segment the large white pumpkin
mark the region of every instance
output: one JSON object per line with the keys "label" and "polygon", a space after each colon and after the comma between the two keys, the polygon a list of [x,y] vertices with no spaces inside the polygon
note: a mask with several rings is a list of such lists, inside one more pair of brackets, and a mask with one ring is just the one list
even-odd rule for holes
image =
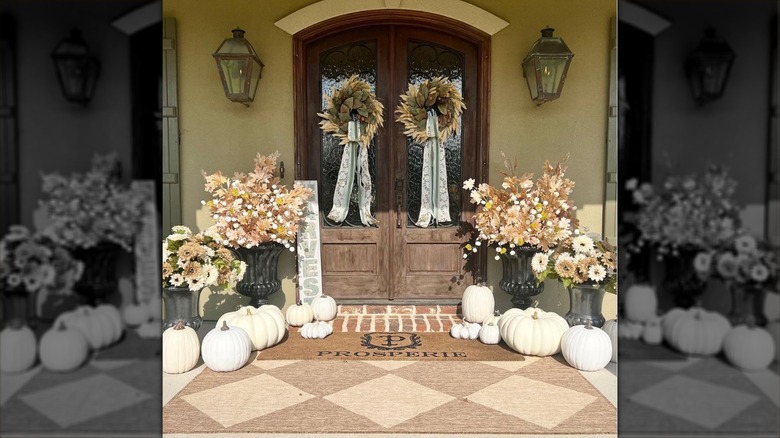
{"label": "large white pumpkin", "polygon": [[320,321],[330,321],[336,318],[337,312],[337,306],[335,301],[332,297],[325,295],[321,295],[312,299],[310,306],[311,306],[315,320]]}
{"label": "large white pumpkin", "polygon": [[216,327],[220,327],[224,321],[231,327],[240,327],[247,333],[252,341],[253,346],[253,350],[262,350],[277,344],[282,340],[286,332],[286,324],[283,316],[278,307],[271,305],[263,305],[258,308],[250,306],[243,306],[238,311],[225,313],[218,319]]}
{"label": "large white pumpkin", "polygon": [[735,327],[728,332],[724,339],[723,348],[725,355],[729,362],[738,368],[747,371],[759,371],[767,368],[772,362],[775,357],[775,343],[771,335],[766,330],[749,323],[748,325],[742,325]]}
{"label": "large white pumpkin", "polygon": [[39,344],[39,354],[42,365],[49,370],[57,372],[67,372],[76,369],[87,360],[89,352],[89,344],[86,338],[82,332],[73,328],[67,328],[64,322],[59,322],[44,334]]}
{"label": "large white pumpkin", "polygon": [[610,338],[612,345],[612,349],[611,362],[618,363],[618,323],[617,319],[612,319],[606,321],[602,328],[602,329]]}
{"label": "large white pumpkin", "polygon": [[610,362],[612,354],[612,345],[609,335],[599,328],[591,326],[590,321],[585,325],[577,325],[570,328],[564,333],[561,339],[561,351],[566,361],[573,367],[579,370],[586,371],[594,371],[602,369]]}
{"label": "large white pumpkin", "polygon": [[18,327],[14,327],[8,326],[0,332],[0,371],[7,373],[17,373],[28,370],[35,362],[37,354],[37,341],[33,331],[28,327],[24,325]]}
{"label": "large white pumpkin", "polygon": [[60,322],[64,323],[66,327],[78,330],[84,335],[92,349],[100,349],[112,344],[121,338],[122,332],[121,324],[115,322],[111,313],[104,310],[100,310],[87,306],[81,306],[72,311],[62,313],[55,321],[53,325],[57,326]]}
{"label": "large white pumpkin", "polygon": [[649,285],[635,284],[628,288],[623,300],[625,315],[627,319],[638,322],[647,322],[656,318],[658,302],[655,288]]}
{"label": "large white pumpkin", "polygon": [[463,294],[462,301],[462,311],[464,320],[473,323],[483,323],[485,319],[493,315],[495,308],[495,300],[492,288],[482,285],[471,285],[466,288]]}
{"label": "large white pumpkin", "polygon": [[513,308],[504,313],[500,319],[498,324],[501,337],[508,346],[521,354],[539,356],[549,356],[560,352],[561,335],[570,327],[565,319],[553,312],[546,312],[538,308],[529,308],[524,310]]}
{"label": "large white pumpkin", "polygon": [[692,307],[676,317],[671,327],[671,332],[668,338],[669,343],[678,350],[687,354],[711,356],[721,351],[725,335],[731,328],[730,322],[722,315],[716,312],[710,312],[698,307]]}
{"label": "large white pumpkin", "polygon": [[176,325],[165,330],[162,335],[162,352],[163,372],[170,374],[184,373],[194,368],[198,361],[200,356],[200,342],[196,331],[190,327],[184,325],[183,321],[179,321]]}
{"label": "large white pumpkin", "polygon": [[298,303],[290,306],[286,312],[286,320],[289,326],[300,327],[307,323],[312,322],[314,318],[313,310],[309,304],[299,301]]}
{"label": "large white pumpkin", "polygon": [[201,347],[202,358],[207,367],[216,372],[228,372],[238,370],[246,364],[252,351],[252,342],[247,333],[239,327],[229,327],[227,322],[223,322],[221,326],[216,327],[207,333],[203,340]]}

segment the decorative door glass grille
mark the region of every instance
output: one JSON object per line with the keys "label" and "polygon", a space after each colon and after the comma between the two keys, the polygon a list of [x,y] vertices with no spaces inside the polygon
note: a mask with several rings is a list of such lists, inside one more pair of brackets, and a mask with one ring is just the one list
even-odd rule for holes
{"label": "decorative door glass grille", "polygon": [[[408,82],[417,85],[428,79],[440,76],[448,78],[457,88],[459,92],[463,95],[464,67],[464,54],[449,48],[428,42],[410,40],[407,45],[408,67],[409,75]],[[451,227],[459,225],[459,220],[462,209],[461,192],[462,158],[462,137],[463,119],[457,134],[453,134],[444,144],[447,173],[447,183],[450,205],[450,215],[452,222],[434,225],[441,227]],[[423,145],[407,137],[407,227],[417,227],[416,223],[420,212],[423,157]]]}
{"label": "decorative door glass grille", "polygon": [[[362,41],[341,46],[322,53],[319,60],[321,102],[323,112],[327,107],[326,98],[331,92],[333,88],[337,88],[351,76],[356,73],[360,79],[371,85],[373,90],[376,91],[376,68],[377,46],[375,41]],[[344,147],[339,144],[339,140],[332,135],[321,131],[321,144],[320,179],[321,183],[320,204],[325,227],[364,227],[360,219],[359,208],[358,185],[354,185],[350,197],[349,212],[345,220],[341,223],[337,223],[327,218],[333,203],[334,194]],[[372,182],[372,198],[371,209],[372,213],[376,213],[376,137],[370,144],[368,156],[369,170]]]}

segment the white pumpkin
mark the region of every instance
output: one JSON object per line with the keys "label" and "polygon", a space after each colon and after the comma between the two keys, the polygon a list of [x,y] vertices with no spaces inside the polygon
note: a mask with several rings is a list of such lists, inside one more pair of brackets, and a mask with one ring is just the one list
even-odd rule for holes
{"label": "white pumpkin", "polygon": [[35,364],[37,353],[37,341],[35,335],[31,329],[25,325],[18,327],[6,326],[0,333],[0,371],[7,373],[17,373],[25,371]]}
{"label": "white pumpkin", "polygon": [[176,325],[165,330],[162,335],[162,352],[163,372],[170,374],[177,374],[186,372],[194,368],[198,362],[200,355],[200,342],[196,331],[190,327],[184,325],[183,321],[178,321]]}
{"label": "white pumpkin", "polygon": [[318,321],[330,321],[336,318],[337,312],[337,306],[335,301],[332,297],[325,295],[321,295],[312,299],[310,306],[312,308],[314,319]]}
{"label": "white pumpkin", "polygon": [[630,321],[623,319],[618,322],[618,336],[620,339],[637,340],[641,338],[644,330],[644,324],[640,322]]}
{"label": "white pumpkin", "polygon": [[49,370],[56,372],[66,372],[74,370],[83,364],[87,359],[89,352],[89,345],[88,341],[82,332],[73,328],[69,328],[61,321],[55,325],[42,336],[39,346],[39,355],[42,365]]}
{"label": "white pumpkin", "polygon": [[313,310],[309,304],[298,301],[297,303],[289,307],[286,312],[286,321],[291,326],[300,327],[307,323],[312,322],[314,318]]}
{"label": "white pumpkin", "polygon": [[473,340],[478,338],[481,327],[481,325],[477,323],[470,323],[465,321],[462,323],[454,324],[450,331],[451,336],[457,339]]}
{"label": "white pumpkin", "polygon": [[611,362],[618,363],[618,323],[617,319],[610,319],[612,320],[607,320],[602,328],[603,331],[609,335],[612,345],[612,351]]}
{"label": "white pumpkin", "polygon": [[646,322],[656,318],[657,312],[658,301],[655,288],[649,285],[635,284],[628,288],[623,300],[625,315],[627,319],[638,322]]}
{"label": "white pumpkin", "polygon": [[672,333],[672,329],[677,320],[681,317],[688,315],[688,311],[686,309],[675,307],[664,313],[661,319],[661,328],[662,334],[665,340],[671,344],[670,338]]}
{"label": "white pumpkin", "polygon": [[524,355],[549,356],[560,352],[561,335],[570,327],[565,319],[553,312],[546,312],[538,308],[528,308],[524,310],[513,308],[504,313],[498,323],[501,337],[510,348]]}
{"label": "white pumpkin", "polygon": [[126,306],[125,306],[122,312],[124,323],[131,327],[135,327],[139,326],[145,322],[149,319],[149,309],[142,305],[131,304]]}
{"label": "white pumpkin", "polygon": [[76,329],[82,332],[89,343],[91,349],[101,349],[113,343],[121,337],[121,329],[117,329],[116,325],[109,314],[104,311],[97,311],[93,308],[88,306],[81,306],[72,311],[62,313],[55,321],[53,325],[57,325],[62,321],[67,327]]}
{"label": "white pumpkin", "polygon": [[485,325],[492,323],[497,326],[501,316],[500,312],[496,309],[493,314],[485,318],[482,324]]}
{"label": "white pumpkin", "polygon": [[229,327],[227,323],[223,321],[221,326],[218,326],[208,332],[204,338],[201,348],[202,358],[207,367],[216,372],[228,372],[238,370],[246,364],[252,351],[252,342],[247,333],[241,327]]}
{"label": "white pumpkin", "polygon": [[326,322],[322,321],[317,321],[315,322],[311,322],[305,323],[302,327],[300,331],[302,337],[306,339],[323,339],[333,333],[333,329],[331,325]]}
{"label": "white pumpkin", "polygon": [[710,312],[697,307],[692,307],[677,317],[671,329],[671,333],[668,339],[672,346],[683,353],[709,356],[717,354],[721,351],[725,335],[731,328],[730,322],[722,315],[716,312]]}
{"label": "white pumpkin", "polygon": [[775,343],[771,335],[766,330],[755,326],[750,320],[747,325],[740,325],[732,329],[726,334],[723,344],[723,350],[725,355],[729,362],[738,368],[747,371],[758,371],[766,369],[772,362],[775,357]]}
{"label": "white pumpkin", "polygon": [[479,339],[482,343],[490,345],[497,345],[500,341],[500,332],[498,326],[492,322],[483,325],[480,331],[479,335]]}
{"label": "white pumpkin", "polygon": [[243,306],[238,311],[225,313],[218,320],[216,326],[220,327],[224,321],[231,327],[240,327],[247,333],[252,341],[253,346],[253,350],[262,350],[277,344],[281,341],[286,333],[286,324],[283,316],[278,307],[271,305],[263,305],[258,308],[250,306]]}
{"label": "white pumpkin", "polygon": [[495,308],[495,300],[492,288],[484,285],[471,285],[466,288],[463,294],[462,301],[462,307],[463,319],[468,322],[475,323],[483,323],[485,319],[493,315]]}
{"label": "white pumpkin", "polygon": [[586,325],[577,325],[570,328],[564,333],[561,339],[561,351],[566,361],[573,367],[579,370],[586,371],[594,371],[602,369],[610,362],[612,354],[612,345],[609,335],[602,330],[592,326],[588,320]]}
{"label": "white pumpkin", "polygon": [[102,312],[106,317],[114,326],[113,336],[108,344],[115,344],[122,336],[124,332],[124,322],[119,311],[115,306],[108,304],[101,304],[94,308],[95,312]]}

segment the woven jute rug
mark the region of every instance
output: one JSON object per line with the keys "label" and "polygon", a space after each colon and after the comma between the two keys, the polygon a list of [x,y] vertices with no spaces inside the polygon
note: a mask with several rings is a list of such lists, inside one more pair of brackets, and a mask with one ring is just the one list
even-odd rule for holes
{"label": "woven jute rug", "polygon": [[486,345],[477,340],[464,340],[452,338],[448,333],[428,332],[336,332],[324,339],[303,339],[298,332],[290,331],[279,344],[263,351],[258,355],[260,360],[319,359],[353,360],[429,360],[462,361],[466,360],[509,361],[523,360],[523,356],[512,350],[502,342],[498,345]]}
{"label": "woven jute rug", "polygon": [[[337,333],[324,340],[303,342],[295,331],[283,344],[256,354],[242,369],[229,373],[217,373],[206,368],[163,407],[163,430],[164,434],[259,433],[374,433],[477,434],[616,434],[617,414],[615,407],[575,369],[568,366],[560,355],[543,358],[519,355],[499,346],[485,346],[476,341],[447,341],[446,336],[431,337],[420,335],[421,345],[411,350],[435,352],[465,352],[465,357],[382,356],[320,355],[319,351],[384,351],[373,348],[360,349],[360,335],[351,341]],[[391,338],[390,343],[407,341]]]}

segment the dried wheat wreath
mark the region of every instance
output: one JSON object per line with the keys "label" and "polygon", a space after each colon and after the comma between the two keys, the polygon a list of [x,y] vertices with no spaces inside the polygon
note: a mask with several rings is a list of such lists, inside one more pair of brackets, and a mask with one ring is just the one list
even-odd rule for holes
{"label": "dried wheat wreath", "polygon": [[317,115],[324,119],[319,123],[323,131],[328,132],[340,139],[340,144],[345,145],[349,143],[348,134],[348,126],[354,112],[356,113],[360,126],[360,143],[367,148],[379,127],[383,127],[383,105],[378,101],[369,84],[359,79],[357,75],[353,75],[339,88],[333,87],[331,95],[327,97],[327,110]]}
{"label": "dried wheat wreath", "polygon": [[411,136],[414,141],[421,143],[425,142],[429,137],[426,129],[429,110],[435,110],[438,115],[438,123],[442,142],[446,141],[450,135],[459,131],[462,112],[466,108],[461,95],[454,84],[444,77],[437,77],[424,81],[417,86],[410,84],[407,93],[401,96],[402,101],[395,112],[400,115],[396,120],[404,125],[404,134]]}

